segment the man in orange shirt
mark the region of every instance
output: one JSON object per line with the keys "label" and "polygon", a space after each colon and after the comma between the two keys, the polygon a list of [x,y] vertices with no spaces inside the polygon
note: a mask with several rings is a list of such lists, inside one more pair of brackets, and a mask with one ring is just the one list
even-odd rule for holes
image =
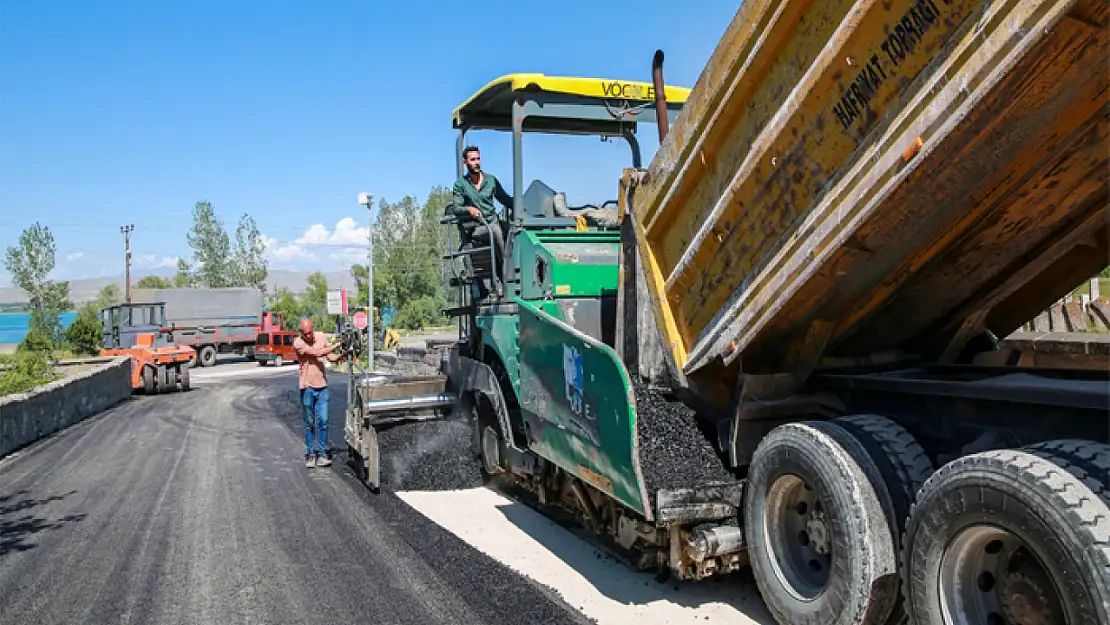
{"label": "man in orange shirt", "polygon": [[[342,355],[333,353],[340,344],[329,344],[324,336],[315,334],[312,322],[307,318],[302,318],[300,325],[300,335],[294,341],[293,347],[298,358],[300,399],[304,418],[306,451],[305,460],[307,468],[330,466],[331,461],[326,455],[328,415],[328,389],[324,359],[334,362],[342,359]],[[315,454],[313,450],[313,438],[314,422],[317,430]]]}

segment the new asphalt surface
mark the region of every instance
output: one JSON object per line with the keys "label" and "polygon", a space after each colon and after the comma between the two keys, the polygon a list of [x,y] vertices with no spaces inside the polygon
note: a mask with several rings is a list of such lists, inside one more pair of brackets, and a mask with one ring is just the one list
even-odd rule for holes
{"label": "new asphalt surface", "polygon": [[[289,389],[296,387],[295,368],[288,371],[258,370],[224,378],[195,374],[192,392],[136,398],[0,461],[0,622],[55,625],[79,623],[252,624],[376,623],[381,624],[581,624],[588,621],[549,590],[508,569],[439,527],[389,492],[373,495],[356,481],[339,453],[330,468],[305,469],[301,419],[289,405]],[[343,450],[343,381],[333,379],[329,438],[332,446]]]}

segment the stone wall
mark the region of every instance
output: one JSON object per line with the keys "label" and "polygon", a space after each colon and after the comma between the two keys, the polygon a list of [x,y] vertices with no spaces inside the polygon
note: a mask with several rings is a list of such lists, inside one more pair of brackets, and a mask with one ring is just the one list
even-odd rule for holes
{"label": "stone wall", "polygon": [[114,406],[131,395],[130,357],[120,357],[112,359],[106,359],[94,366],[26,393],[0,397],[0,457]]}

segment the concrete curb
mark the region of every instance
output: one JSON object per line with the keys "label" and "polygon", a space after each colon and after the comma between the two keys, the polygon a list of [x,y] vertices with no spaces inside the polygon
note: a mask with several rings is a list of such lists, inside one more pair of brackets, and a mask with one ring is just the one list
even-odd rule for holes
{"label": "concrete curb", "polygon": [[11,395],[0,398],[0,458],[12,452],[109,408],[129,397],[132,392],[130,377],[130,357],[123,356],[109,359],[96,367],[39,387],[27,393]]}

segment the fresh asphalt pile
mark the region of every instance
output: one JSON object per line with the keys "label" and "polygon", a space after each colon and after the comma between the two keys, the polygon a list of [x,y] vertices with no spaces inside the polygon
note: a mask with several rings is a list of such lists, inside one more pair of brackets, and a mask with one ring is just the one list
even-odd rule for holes
{"label": "fresh asphalt pile", "polygon": [[641,465],[648,493],[653,494],[660,489],[688,487],[736,480],[698,425],[694,411],[682,403],[669,399],[634,376],[632,381],[635,393]]}
{"label": "fresh asphalt pile", "polygon": [[395,490],[450,490],[471,488],[481,486],[483,482],[479,461],[473,442],[472,426],[466,414],[456,411],[443,420],[404,423],[380,429],[378,433],[379,453],[382,460],[380,474],[381,486]]}

